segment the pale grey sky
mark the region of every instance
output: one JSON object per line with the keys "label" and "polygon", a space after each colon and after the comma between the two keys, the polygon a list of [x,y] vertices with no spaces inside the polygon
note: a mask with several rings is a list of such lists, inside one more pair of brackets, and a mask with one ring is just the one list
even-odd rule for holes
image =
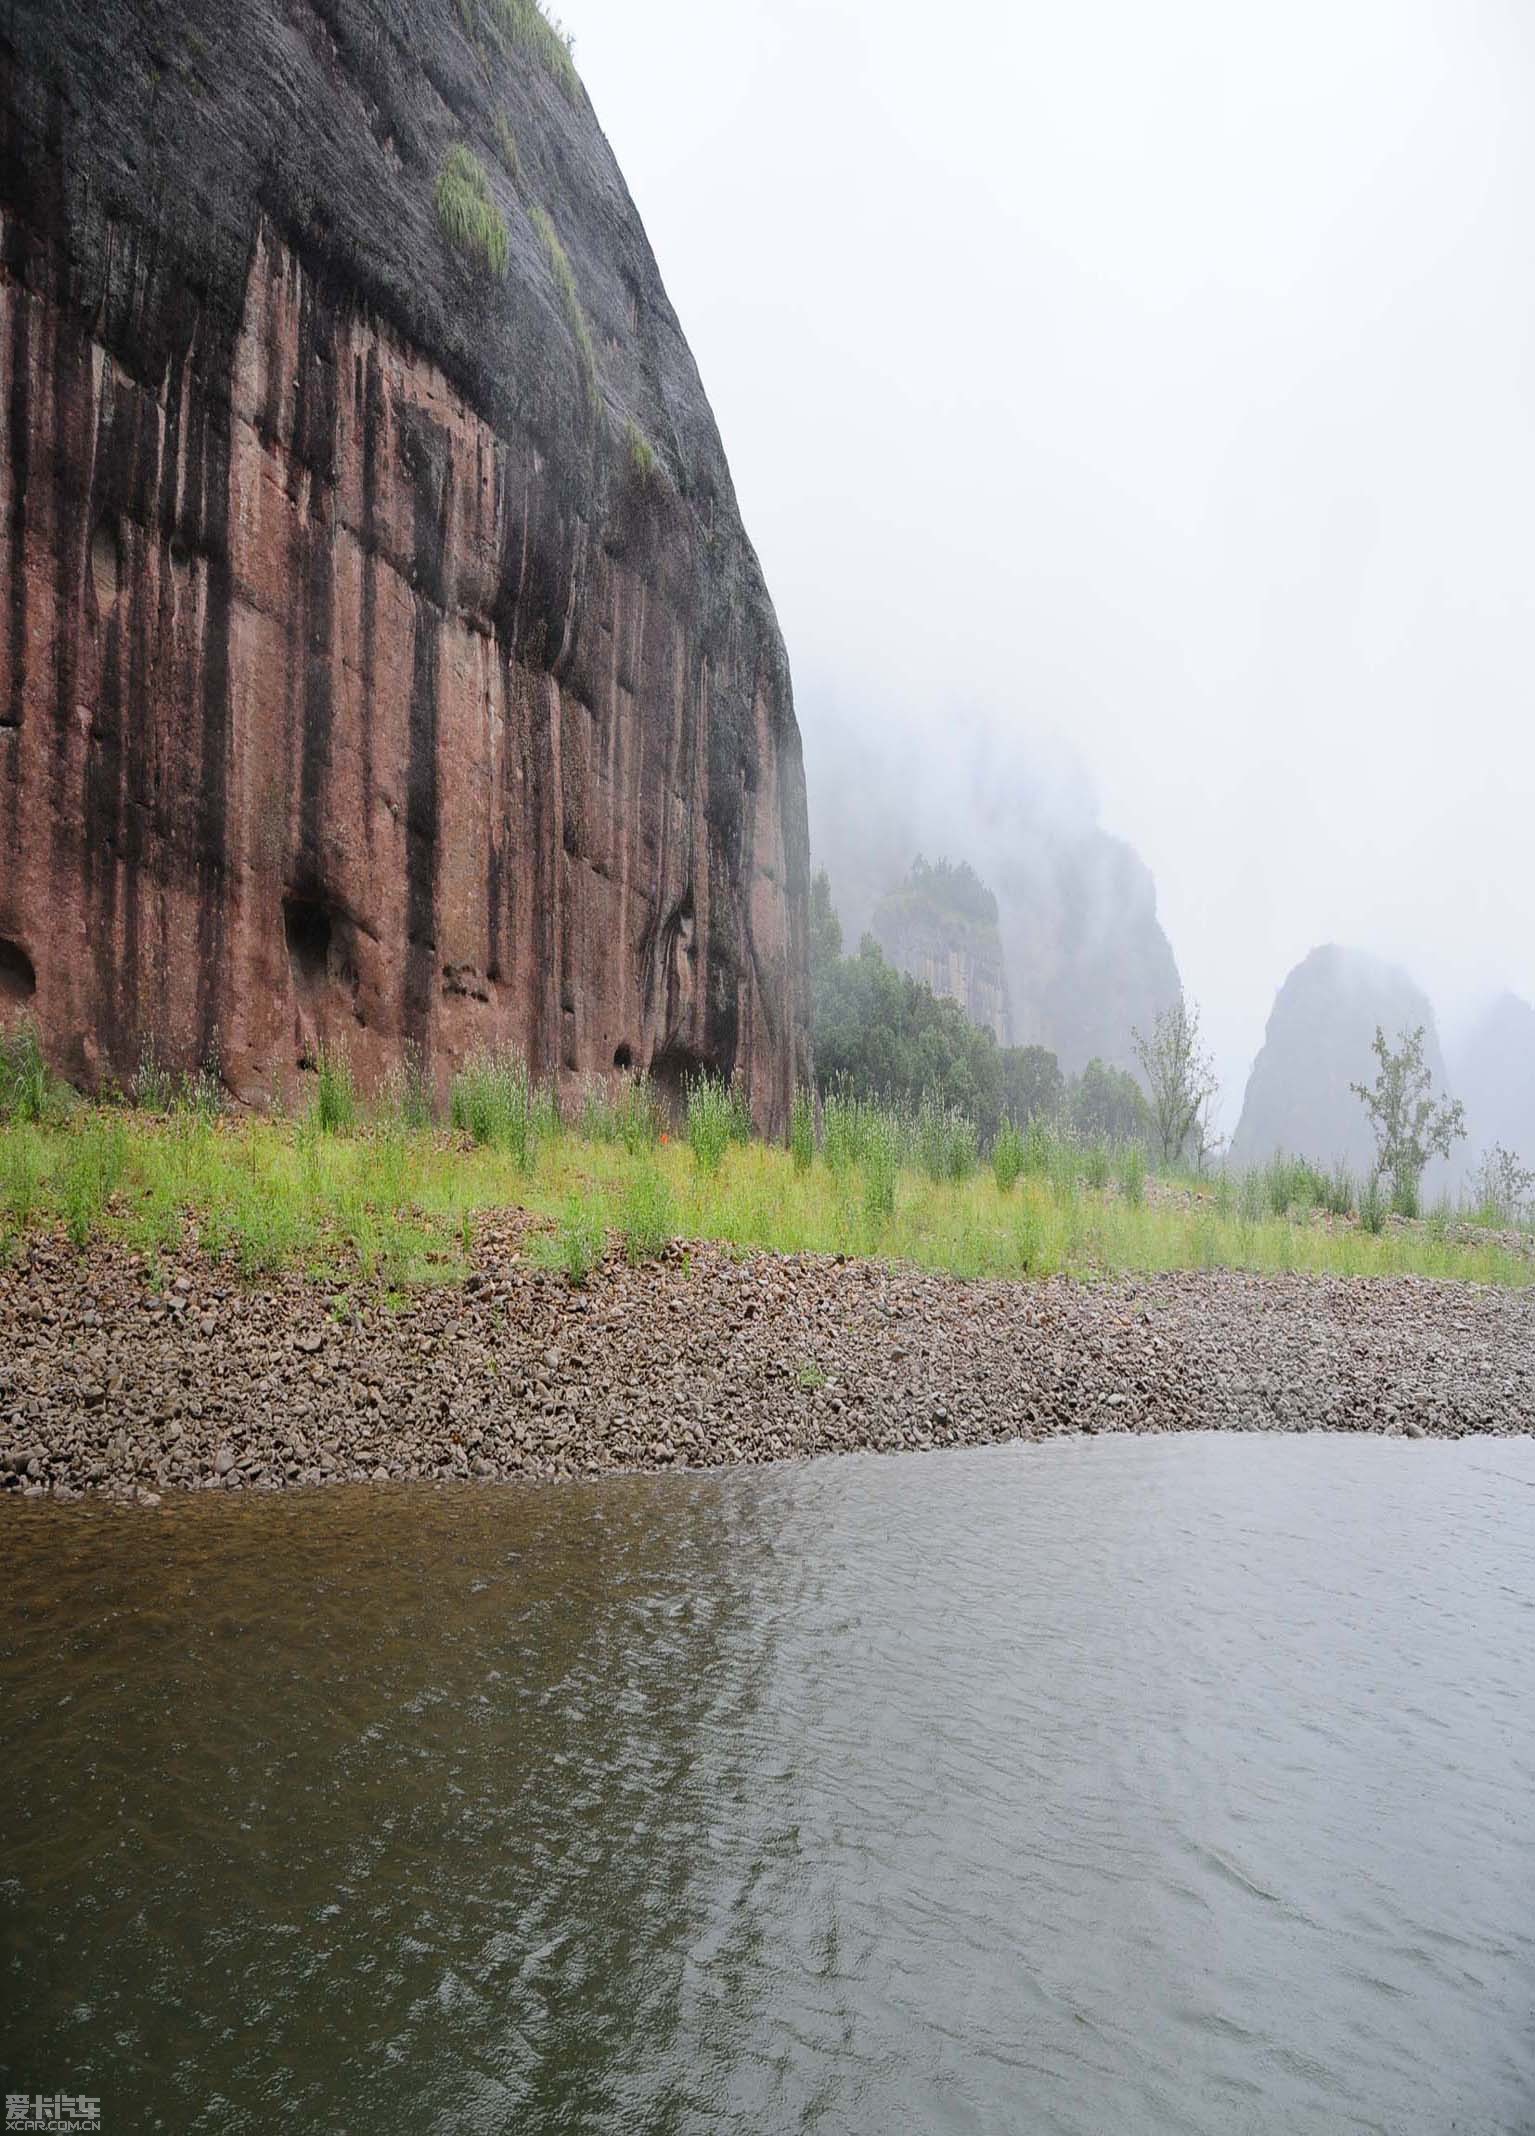
{"label": "pale grey sky", "polygon": [[565,0],[578,63],[629,182],[707,387],[788,643],[812,780],[819,720],[857,716],[875,750],[914,730],[941,751],[957,724],[1068,740],[1086,765],[1106,827],[1130,839],[1154,871],[1163,919],[1230,1083],[1228,1125],[1277,984],[1312,945],[1340,939],[1404,960],[1453,1021],[1476,996],[1505,985],[1535,998],[1535,271],[1535,10],[1518,0],[1036,0],[949,10],[877,0]]}

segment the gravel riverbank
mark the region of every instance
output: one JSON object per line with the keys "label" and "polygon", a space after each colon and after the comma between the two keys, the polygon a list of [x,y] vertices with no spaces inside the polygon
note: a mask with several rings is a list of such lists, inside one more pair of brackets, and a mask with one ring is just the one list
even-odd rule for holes
{"label": "gravel riverbank", "polygon": [[1085,1431],[1314,1428],[1439,1435],[1535,1430],[1535,1294],[1426,1282],[1195,1272],[1099,1284],[959,1282],[880,1264],[750,1256],[694,1244],[635,1270],[612,1258],[583,1292],[527,1265],[516,1220],[481,1237],[467,1284],[419,1290],[402,1302],[296,1276],[253,1289],[190,1257],[153,1290],[131,1258],[37,1242],[0,1272],[0,1479],[12,1494],[102,1491],[147,1499],[174,1488],[231,1488],[428,1477],[548,1478],[631,1468],[714,1465],[856,1449],[892,1451]]}

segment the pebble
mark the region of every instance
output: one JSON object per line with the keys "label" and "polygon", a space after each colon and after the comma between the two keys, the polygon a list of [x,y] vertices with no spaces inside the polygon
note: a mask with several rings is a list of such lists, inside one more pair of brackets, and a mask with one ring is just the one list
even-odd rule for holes
{"label": "pebble", "polygon": [[549,1478],[639,1468],[707,1467],[855,1450],[891,1452],[1108,1430],[1364,1430],[1415,1438],[1535,1430],[1535,1292],[1427,1282],[1202,1271],[1084,1285],[1064,1280],[971,1283],[840,1257],[750,1255],[693,1244],[636,1269],[612,1255],[580,1292],[533,1266],[526,1250],[527,1219],[512,1214],[481,1223],[475,1286],[429,1286],[398,1302],[353,1285],[345,1322],[328,1319],[333,1292],[296,1273],[247,1289],[190,1255],[168,1295],[220,1302],[188,1317],[203,1338],[192,1364],[174,1312],[144,1313],[143,1275],[119,1249],[76,1253],[44,1239],[0,1271],[0,1489],[31,1496],[106,1491],[145,1504],[173,1488],[267,1489],[346,1480]]}

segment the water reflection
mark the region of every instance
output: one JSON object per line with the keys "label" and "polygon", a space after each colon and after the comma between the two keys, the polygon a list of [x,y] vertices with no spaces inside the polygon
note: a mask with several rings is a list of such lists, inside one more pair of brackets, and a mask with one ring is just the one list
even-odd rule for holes
{"label": "water reflection", "polygon": [[3,1647],[7,2089],[99,2091],[105,2126],[178,2129],[667,2129],[1391,2130],[1528,2129],[1535,2092],[1535,1846],[1529,1835],[1535,1444],[1406,1445],[1316,1439],[1118,1441],[537,1490],[407,1491],[172,1505],[158,1512],[7,1508],[14,1612]]}

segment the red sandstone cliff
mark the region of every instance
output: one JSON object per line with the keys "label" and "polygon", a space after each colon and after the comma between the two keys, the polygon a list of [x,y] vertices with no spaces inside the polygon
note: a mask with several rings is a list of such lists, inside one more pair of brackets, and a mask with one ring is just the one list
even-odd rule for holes
{"label": "red sandstone cliff", "polygon": [[[217,1058],[229,1088],[250,1102],[292,1085],[322,1039],[344,1043],[365,1084],[416,1043],[438,1080],[479,1044],[514,1042],[547,1072],[649,1066],[665,1081],[704,1063],[741,1077],[763,1126],[779,1125],[807,1062],[805,799],[786,658],[705,399],[632,204],[583,92],[517,37],[517,0],[156,0],[16,0],[0,21],[0,377],[7,420],[0,492],[0,1010],[26,1003],[57,1066],[83,1082],[130,1077],[147,1043],[171,1066]],[[433,197],[439,171],[457,143],[483,164],[509,239],[504,275],[449,245]],[[574,304],[545,231],[551,225],[570,264]]]}

